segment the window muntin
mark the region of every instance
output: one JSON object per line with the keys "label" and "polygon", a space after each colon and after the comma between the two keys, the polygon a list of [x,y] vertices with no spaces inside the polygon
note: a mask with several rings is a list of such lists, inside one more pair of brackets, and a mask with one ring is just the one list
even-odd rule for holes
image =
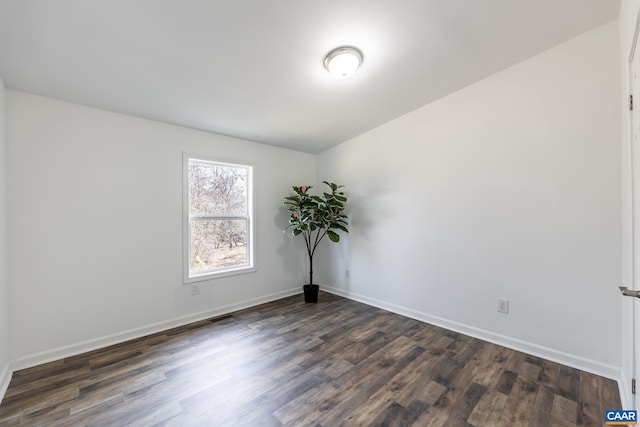
{"label": "window muntin", "polygon": [[185,257],[185,283],[254,270],[253,255],[252,190],[252,166],[223,163],[185,155]]}

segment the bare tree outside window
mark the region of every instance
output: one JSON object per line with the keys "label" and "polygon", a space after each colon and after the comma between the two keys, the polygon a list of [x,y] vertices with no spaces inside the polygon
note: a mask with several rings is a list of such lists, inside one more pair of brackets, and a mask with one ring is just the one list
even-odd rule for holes
{"label": "bare tree outside window", "polygon": [[251,167],[226,164],[189,158],[188,163],[188,211],[189,219],[188,232],[190,237],[189,272],[190,277],[210,272],[217,272],[251,266],[250,217],[249,195]]}

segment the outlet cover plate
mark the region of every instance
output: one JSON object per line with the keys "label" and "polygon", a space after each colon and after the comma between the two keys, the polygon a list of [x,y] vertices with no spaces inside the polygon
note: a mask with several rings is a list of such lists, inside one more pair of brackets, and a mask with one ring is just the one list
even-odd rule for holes
{"label": "outlet cover plate", "polygon": [[509,313],[509,300],[502,298],[498,298],[498,307],[497,311],[500,313],[507,314]]}

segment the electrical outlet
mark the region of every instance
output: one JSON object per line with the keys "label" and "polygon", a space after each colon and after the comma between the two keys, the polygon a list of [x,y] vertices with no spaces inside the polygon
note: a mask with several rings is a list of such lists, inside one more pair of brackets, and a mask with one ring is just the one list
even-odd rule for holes
{"label": "electrical outlet", "polygon": [[509,313],[509,300],[501,298],[498,298],[498,307],[497,311],[500,313],[507,314]]}
{"label": "electrical outlet", "polygon": [[200,285],[198,284],[193,284],[191,287],[191,292],[192,296],[199,295],[200,293]]}

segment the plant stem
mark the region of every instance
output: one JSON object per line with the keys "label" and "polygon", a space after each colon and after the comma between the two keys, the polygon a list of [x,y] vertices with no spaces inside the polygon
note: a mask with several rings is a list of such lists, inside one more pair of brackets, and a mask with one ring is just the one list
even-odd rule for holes
{"label": "plant stem", "polygon": [[312,284],[313,276],[313,253],[311,247],[311,232],[309,231],[305,231],[304,233],[304,237],[310,262],[310,283],[308,284]]}
{"label": "plant stem", "polygon": [[310,269],[309,278],[310,276],[309,283],[310,285],[313,284],[313,254],[310,254],[309,261],[310,259]]}

